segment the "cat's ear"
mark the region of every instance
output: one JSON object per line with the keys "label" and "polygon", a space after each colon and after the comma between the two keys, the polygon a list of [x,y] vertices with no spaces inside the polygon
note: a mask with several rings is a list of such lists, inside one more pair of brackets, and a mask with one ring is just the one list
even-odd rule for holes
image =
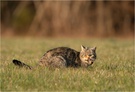
{"label": "cat's ear", "polygon": [[86,47],[85,48],[82,44],[81,47],[81,51],[83,51],[87,48]]}
{"label": "cat's ear", "polygon": [[96,51],[96,49],[97,47],[90,48],[94,51]]}

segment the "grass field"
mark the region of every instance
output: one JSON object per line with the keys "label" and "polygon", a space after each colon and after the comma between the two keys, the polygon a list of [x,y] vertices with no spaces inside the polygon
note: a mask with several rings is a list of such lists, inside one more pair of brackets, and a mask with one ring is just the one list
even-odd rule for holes
{"label": "grass field", "polygon": [[[135,66],[134,68],[133,49],[133,40],[131,39],[111,39],[113,38],[107,39],[53,39],[38,39],[26,38],[28,39],[22,38],[14,38],[10,39],[6,38],[2,38],[1,41],[1,48],[0,50],[1,54],[0,59],[1,64],[0,69],[1,69],[0,74],[1,78],[0,80],[1,86],[1,90],[4,91],[30,91],[34,92],[39,91],[134,91],[134,80],[135,74],[134,75]],[[50,69],[42,67],[39,67],[34,70],[27,70],[23,68],[19,68],[13,65],[12,62],[13,59],[17,59],[22,61],[30,65],[34,66],[39,62],[37,61],[41,58],[45,51],[58,46],[65,46],[70,47],[79,51],[80,49],[80,45],[88,46],[93,47],[93,46],[97,46],[97,59],[93,66],[86,68],[79,68],[75,69],[71,68],[59,69]]]}

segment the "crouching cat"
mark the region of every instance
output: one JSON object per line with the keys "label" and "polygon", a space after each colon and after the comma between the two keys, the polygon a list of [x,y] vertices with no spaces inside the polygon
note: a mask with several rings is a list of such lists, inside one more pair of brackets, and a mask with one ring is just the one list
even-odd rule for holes
{"label": "crouching cat", "polygon": [[[66,47],[60,47],[52,49],[47,51],[40,60],[39,63],[39,65],[44,66],[59,68],[66,67],[87,67],[93,64],[93,63],[96,59],[96,47],[92,48],[81,46],[81,51],[79,52],[73,49]],[[21,67],[25,67],[29,69],[32,69],[32,67],[26,64],[21,62],[22,61],[17,60],[13,60],[13,63],[18,66]]]}

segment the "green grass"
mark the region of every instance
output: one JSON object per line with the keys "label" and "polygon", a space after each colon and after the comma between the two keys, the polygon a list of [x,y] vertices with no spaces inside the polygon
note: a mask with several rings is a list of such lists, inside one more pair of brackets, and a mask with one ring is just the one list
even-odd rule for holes
{"label": "green grass", "polygon": [[[0,74],[1,90],[4,91],[35,91],[33,92],[40,91],[134,91],[134,77],[135,77],[134,73],[133,46],[133,40],[131,39],[126,40],[118,39],[84,39],[33,39],[29,38],[25,39],[21,38],[11,38],[13,39],[2,38],[1,41],[1,63],[0,70],[1,68]],[[96,61],[92,66],[85,69],[86,68],[81,68],[73,69],[75,68],[57,69],[50,69],[42,67],[39,67],[34,70],[27,70],[23,68],[19,68],[13,65],[11,61],[14,59],[17,59],[22,61],[30,65],[35,66],[44,53],[46,51],[52,48],[60,46],[65,46],[73,48],[79,51],[80,49],[80,45],[89,46],[94,47],[92,46],[97,46],[97,55],[98,59]]]}

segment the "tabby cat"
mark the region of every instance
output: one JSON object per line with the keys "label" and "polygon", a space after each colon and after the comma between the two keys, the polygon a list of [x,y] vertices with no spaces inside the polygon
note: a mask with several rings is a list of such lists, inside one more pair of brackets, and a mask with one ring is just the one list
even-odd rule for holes
{"label": "tabby cat", "polygon": [[[66,47],[60,47],[52,49],[46,52],[40,60],[39,63],[39,65],[44,66],[59,68],[66,67],[87,67],[91,65],[92,65],[96,58],[96,47],[92,48],[81,46],[81,51],[79,52],[73,49]],[[32,69],[32,67],[26,64],[21,62],[22,61],[14,60],[13,59],[13,63],[18,66],[22,67],[26,67],[27,68]]]}

